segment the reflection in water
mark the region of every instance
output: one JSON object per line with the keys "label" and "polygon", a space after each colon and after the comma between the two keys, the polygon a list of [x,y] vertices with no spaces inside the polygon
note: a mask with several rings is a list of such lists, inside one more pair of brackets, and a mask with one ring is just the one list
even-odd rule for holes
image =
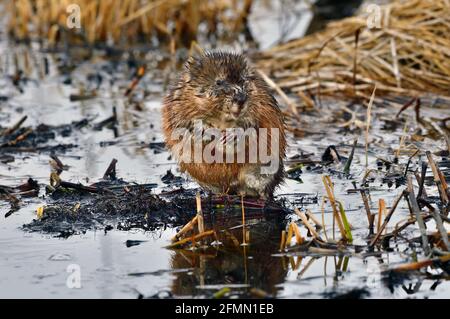
{"label": "reflection in water", "polygon": [[[281,263],[281,259],[272,255],[278,251],[281,231],[281,224],[277,216],[271,216],[261,213],[250,216],[247,211],[247,222],[246,241],[249,245],[242,245],[243,239],[243,231],[238,208],[236,214],[229,212],[216,214],[214,220],[214,228],[221,243],[217,248],[199,249],[194,251],[190,250],[175,250],[172,256],[171,265],[173,270],[193,268],[193,272],[177,272],[172,285],[172,294],[181,296],[205,295],[210,291],[214,292],[224,287],[234,288],[244,295],[251,288],[258,288],[276,297],[278,290],[277,285],[283,282],[287,272]],[[207,227],[211,228],[211,220]]]}
{"label": "reflection in water", "polygon": [[113,294],[113,290],[111,288],[113,283],[112,280],[111,271],[114,267],[113,252],[112,241],[110,236],[100,236],[101,248],[101,268],[97,269],[100,274],[99,286],[98,287],[100,295],[102,299],[108,299],[112,298]]}
{"label": "reflection in water", "polygon": [[[247,211],[247,229],[246,240],[249,244],[243,246],[243,230],[241,226],[240,210],[236,208],[235,212],[220,212],[208,221],[207,229],[214,228],[222,245],[214,247],[200,248],[193,250],[174,250],[170,262],[174,278],[171,287],[172,294],[179,297],[202,296],[210,297],[224,288],[230,288],[232,295],[256,297],[266,296],[277,297],[295,296],[299,297],[354,298],[363,298],[375,295],[407,293],[412,295],[420,289],[420,283],[405,283],[404,278],[399,280],[396,287],[392,287],[392,278],[387,279],[388,274],[382,272],[386,269],[385,265],[389,263],[389,253],[369,254],[364,258],[365,253],[352,251],[344,252],[336,250],[314,250],[294,249],[282,254],[279,251],[280,234],[286,225],[279,216],[255,212],[250,217]],[[264,292],[263,296],[254,293],[254,288]]]}

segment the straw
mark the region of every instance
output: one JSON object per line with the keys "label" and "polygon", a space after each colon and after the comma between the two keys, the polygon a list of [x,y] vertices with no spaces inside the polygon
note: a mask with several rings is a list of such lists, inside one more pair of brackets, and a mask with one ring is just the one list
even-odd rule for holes
{"label": "straw", "polygon": [[[285,92],[291,92],[297,94],[317,94],[338,97],[357,98],[361,96],[369,96],[376,84],[379,96],[393,95],[418,96],[432,93],[450,97],[450,29],[448,21],[448,0],[408,0],[406,1],[394,1],[381,7],[381,12],[390,12],[389,17],[380,28],[368,29],[367,24],[368,13],[362,10],[360,15],[330,23],[324,30],[305,37],[292,40],[287,43],[281,44],[256,55],[258,68],[271,75],[271,79]],[[354,36],[358,33],[357,44]]]}

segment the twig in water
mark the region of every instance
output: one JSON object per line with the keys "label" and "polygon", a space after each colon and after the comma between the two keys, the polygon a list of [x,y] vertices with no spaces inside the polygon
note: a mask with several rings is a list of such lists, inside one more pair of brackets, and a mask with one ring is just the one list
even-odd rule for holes
{"label": "twig in water", "polygon": [[415,197],[413,185],[412,176],[410,175],[407,179],[408,198],[410,205],[418,224],[421,233],[422,243],[423,248],[425,255],[429,255],[430,253],[430,249],[427,236],[425,223],[422,217],[421,212]]}
{"label": "twig in water", "polygon": [[329,176],[323,176],[322,178],[324,186],[325,186],[327,194],[331,204],[334,216],[336,220],[342,236],[344,240],[347,240],[345,229],[338,211],[336,202],[334,195],[333,188],[331,180]]}
{"label": "twig in water", "polygon": [[420,116],[421,99],[419,98],[417,98],[415,106],[415,110],[416,122],[419,123],[423,123],[423,121]]}
{"label": "twig in water", "polygon": [[103,176],[103,179],[107,179],[109,178],[112,180],[116,179],[116,169],[117,159],[112,159],[112,160],[108,167]]}
{"label": "twig in water", "polygon": [[80,102],[89,100],[93,99],[97,97],[97,93],[95,90],[91,92],[84,92],[84,90],[81,90],[83,91],[79,94],[70,94],[69,99],[72,102]]}
{"label": "twig in water", "polygon": [[394,202],[393,205],[389,211],[382,225],[376,235],[371,242],[370,241],[369,247],[373,247],[376,244],[380,237],[383,231],[386,227],[396,209],[400,201],[404,195],[405,194],[405,190],[403,190],[397,197]]}
{"label": "twig in water", "polygon": [[91,193],[99,193],[103,191],[105,191],[105,189],[100,188],[92,186],[86,186],[79,183],[78,184],[64,181],[62,181],[58,174],[56,172],[52,172],[50,175],[50,186],[56,188],[60,187],[78,190],[81,191],[85,191]]}
{"label": "twig in water", "polygon": [[50,161],[50,164],[54,169],[58,175],[60,175],[64,169],[65,167],[61,160],[54,154],[51,154],[50,157],[52,161]]}
{"label": "twig in water", "polygon": [[298,245],[299,245],[303,244],[304,240],[304,239],[301,235],[298,225],[295,223],[293,223],[293,228],[296,239],[297,246]]}
{"label": "twig in water", "polygon": [[428,151],[427,150],[426,155],[427,157],[432,170],[433,175],[434,177],[434,181],[437,186],[443,206],[447,206],[449,202],[449,197],[448,199],[447,191],[444,187],[439,172],[439,170],[434,161],[430,152]]}
{"label": "twig in water", "polygon": [[363,201],[367,216],[369,225],[369,231],[371,235],[373,234],[374,230],[374,223],[375,215],[371,213],[367,195],[366,190],[362,189],[360,191]]}
{"label": "twig in water", "polygon": [[9,135],[13,133],[18,129],[20,128],[22,124],[26,121],[28,117],[25,115],[16,123],[10,128],[7,129],[0,134],[0,136],[5,136]]}
{"label": "twig in water", "polygon": [[293,226],[293,222],[292,221],[289,225],[286,238],[285,247],[288,248],[290,247],[293,234],[294,234]]}
{"label": "twig in water", "polygon": [[146,70],[145,66],[142,66],[138,68],[137,73],[135,77],[126,91],[125,94],[126,97],[130,95],[134,90],[137,86],[142,78],[145,74]]}
{"label": "twig in water", "polygon": [[197,224],[198,220],[198,215],[197,215],[183,227],[171,240],[173,242],[180,240],[181,237],[189,231],[193,229],[193,227]]}
{"label": "twig in water", "polygon": [[446,193],[448,198],[450,199],[450,190],[448,186],[447,182],[444,175],[440,169],[438,167],[438,171],[440,178],[440,179],[442,183],[443,188]]}
{"label": "twig in water", "polygon": [[350,173],[350,169],[354,156],[355,149],[357,145],[358,139],[359,138],[356,138],[353,143],[352,149],[350,154],[345,165],[344,170],[344,174],[348,175]]}
{"label": "twig in water", "polygon": [[395,116],[396,120],[400,115],[400,114],[412,105],[417,99],[418,98],[414,97],[405,104],[402,107]]}
{"label": "twig in water", "polygon": [[[428,166],[426,162],[422,162],[421,169],[421,173],[420,180],[418,180],[419,186],[419,188],[417,196],[417,200],[421,199],[423,194],[425,194],[424,183],[426,175],[427,168]],[[417,179],[417,176],[416,177]]]}
{"label": "twig in water", "polygon": [[306,215],[303,213],[297,208],[294,209],[295,213],[299,216],[302,221],[302,222],[309,231],[313,237],[321,241],[322,241],[319,235],[314,228],[309,222],[307,219]]}
{"label": "twig in water", "polygon": [[311,258],[302,270],[298,273],[297,278],[299,280],[313,263],[317,258],[313,257],[311,257]]}
{"label": "twig in water", "polygon": [[94,129],[97,130],[102,130],[105,126],[109,125],[113,125],[117,123],[117,110],[115,106],[113,106],[112,111],[113,111],[113,115],[109,117],[94,125]]}
{"label": "twig in water", "polygon": [[316,228],[322,229],[323,227],[321,223],[317,220],[312,212],[308,209],[307,209],[305,213],[315,224],[316,226]]}
{"label": "twig in water", "polygon": [[442,130],[439,126],[438,124],[433,121],[430,121],[429,123],[434,129],[437,132],[441,135],[446,143],[447,147],[447,150],[450,154],[450,139],[447,133]]}
{"label": "twig in water", "polygon": [[393,269],[395,271],[409,271],[418,270],[422,268],[430,266],[434,264],[438,264],[445,263],[450,261],[450,254],[444,256],[436,258],[431,259],[427,259],[417,262],[416,262],[400,265]]}
{"label": "twig in water", "polygon": [[165,247],[168,248],[168,249],[180,246],[190,242],[195,242],[206,237],[210,236],[215,235],[215,231],[214,230],[210,230],[193,236],[188,238],[183,239],[168,246]]}
{"label": "twig in water", "polygon": [[384,200],[385,199],[379,199],[378,219],[377,228],[377,234],[380,231],[382,222],[381,224],[383,214],[385,214],[386,210],[386,204]]}
{"label": "twig in water", "polygon": [[418,154],[420,150],[418,149],[417,149],[412,156],[409,157],[405,170],[404,175],[404,177],[406,177],[409,169],[410,163],[411,165],[412,158],[413,158]]}
{"label": "twig in water", "polygon": [[407,124],[407,122],[405,122],[404,129],[403,128],[403,133],[400,139],[399,147],[396,151],[395,154],[395,158],[398,159],[400,155],[401,150],[403,146],[404,142],[406,138]]}
{"label": "twig in water", "polygon": [[11,141],[0,144],[0,148],[13,146],[22,141],[26,139],[33,131],[33,129],[31,128],[27,130],[22,134],[20,135],[15,139]]}
{"label": "twig in water", "polygon": [[345,212],[344,207],[341,201],[338,201],[340,211],[342,220],[346,233],[346,237],[350,243],[353,241],[352,233],[351,232],[351,228],[346,216]]}
{"label": "twig in water", "polygon": [[[328,243],[329,240],[327,234],[327,232],[325,226],[325,221],[324,217],[325,211],[325,197],[322,198],[321,209],[321,215],[322,219],[323,231],[325,238]],[[334,238],[334,233],[333,236]]]}
{"label": "twig in water", "polygon": [[443,222],[441,216],[438,211],[435,210],[431,212],[432,215],[435,220],[436,225],[437,229],[441,235],[442,240],[444,244],[445,248],[446,251],[450,251],[450,246],[447,232],[443,224]]}

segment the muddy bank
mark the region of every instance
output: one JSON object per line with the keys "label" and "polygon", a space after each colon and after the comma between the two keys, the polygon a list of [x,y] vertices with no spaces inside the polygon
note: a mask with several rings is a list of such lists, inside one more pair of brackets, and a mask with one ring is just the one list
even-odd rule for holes
{"label": "muddy bank", "polygon": [[[116,177],[106,179],[88,186],[59,180],[46,186],[46,200],[44,205],[38,208],[37,217],[30,223],[23,225],[24,231],[39,232],[65,238],[95,230],[102,230],[106,233],[112,230],[128,231],[137,229],[147,232],[183,226],[196,215],[195,194],[199,193],[204,197],[203,208],[206,223],[211,226],[226,216],[231,220],[235,217],[237,223],[240,215],[240,197],[226,196],[219,196],[205,193],[200,189],[185,189],[181,187],[155,195],[156,184],[144,184],[130,183]],[[262,217],[276,216],[281,226],[286,215],[291,212],[284,201],[262,202],[250,199],[244,205],[248,217],[258,216]],[[177,185],[181,181],[169,171],[161,178],[165,185]],[[32,181],[34,187],[40,190],[36,182]],[[15,193],[9,192],[10,197]],[[54,176],[50,178],[59,178]]]}

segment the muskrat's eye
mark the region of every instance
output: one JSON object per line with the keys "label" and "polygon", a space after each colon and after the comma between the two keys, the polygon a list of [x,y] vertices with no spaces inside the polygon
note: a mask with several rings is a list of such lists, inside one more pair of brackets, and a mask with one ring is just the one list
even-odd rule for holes
{"label": "muskrat's eye", "polygon": [[220,80],[216,80],[216,85],[220,86],[224,84],[225,82],[226,81],[222,80],[218,79]]}

